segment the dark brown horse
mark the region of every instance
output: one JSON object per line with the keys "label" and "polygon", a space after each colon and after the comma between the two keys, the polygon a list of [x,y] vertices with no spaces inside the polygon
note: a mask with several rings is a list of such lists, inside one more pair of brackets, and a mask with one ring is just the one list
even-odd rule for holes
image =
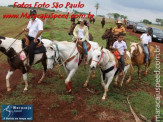
{"label": "dark brown horse", "polygon": [[95,23],[95,19],[93,17],[93,25]]}
{"label": "dark brown horse", "polygon": [[89,19],[90,25],[92,23],[93,19],[91,16]]}
{"label": "dark brown horse", "polygon": [[[72,25],[70,27],[69,33],[67,34],[72,35],[73,35],[73,30],[74,32],[75,27],[77,24],[76,23],[72,23]],[[93,37],[92,34],[89,33],[89,40],[92,41],[93,41]]]}
{"label": "dark brown horse", "polygon": [[104,28],[105,22],[105,18],[102,18],[101,24],[102,26],[102,28]]}
{"label": "dark brown horse", "polygon": [[110,45],[111,47],[116,40],[116,38],[114,38],[114,36],[112,32],[112,28],[108,29],[107,28],[105,32],[102,36],[103,41],[105,38],[107,40],[106,47],[106,49],[110,49]]}

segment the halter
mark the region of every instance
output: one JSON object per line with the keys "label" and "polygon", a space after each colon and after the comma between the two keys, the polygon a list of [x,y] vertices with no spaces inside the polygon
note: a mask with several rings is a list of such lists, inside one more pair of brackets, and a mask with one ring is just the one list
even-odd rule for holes
{"label": "halter", "polygon": [[93,61],[97,62],[97,64],[98,66],[100,62],[103,57],[103,53],[102,51],[100,59],[98,60],[100,61],[92,60]]}

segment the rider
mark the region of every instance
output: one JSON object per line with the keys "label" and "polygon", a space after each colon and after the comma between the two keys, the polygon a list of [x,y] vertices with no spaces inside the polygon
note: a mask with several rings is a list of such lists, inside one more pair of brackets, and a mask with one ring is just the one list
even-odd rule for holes
{"label": "rider", "polygon": [[78,21],[78,23],[75,28],[73,32],[73,34],[76,40],[77,38],[79,43],[81,42],[84,50],[85,55],[84,56],[84,61],[86,66],[87,62],[87,55],[88,55],[86,43],[88,40],[88,36],[89,32],[88,31],[88,27],[84,25],[84,21],[81,17]]}
{"label": "rider", "polygon": [[[126,56],[127,46],[125,41],[123,41],[123,36],[124,34],[123,33],[119,33],[118,36],[118,40],[114,42],[113,46],[111,46],[112,49],[117,50],[118,50],[118,51],[120,54],[120,60],[122,71],[124,71],[125,63],[124,58],[125,60]],[[122,74],[121,72],[120,75]]]}
{"label": "rider", "polygon": [[126,31],[124,27],[122,26],[122,22],[123,21],[119,20],[117,21],[116,22],[117,26],[114,27],[112,31],[114,35],[115,38],[117,38],[119,33],[123,33],[121,34],[126,35]]}
{"label": "rider", "polygon": [[28,34],[28,38],[30,42],[29,51],[29,64],[31,67],[34,60],[34,51],[38,43],[39,44],[41,40],[41,35],[43,31],[43,23],[40,19],[36,17],[37,15],[37,14],[36,10],[32,9],[31,11],[30,9],[30,14],[31,18],[27,26],[27,28],[22,29],[27,32],[29,32]]}
{"label": "rider", "polygon": [[152,34],[153,33],[152,28],[149,28],[147,32],[148,33],[145,33],[140,36],[140,40],[145,53],[145,62],[147,66],[148,64],[149,52],[148,48],[148,44],[149,44],[149,46],[152,41],[151,33]]}

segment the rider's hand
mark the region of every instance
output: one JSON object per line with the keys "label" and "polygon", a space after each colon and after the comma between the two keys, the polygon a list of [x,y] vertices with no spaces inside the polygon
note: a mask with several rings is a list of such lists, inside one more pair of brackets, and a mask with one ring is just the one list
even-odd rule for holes
{"label": "rider's hand", "polygon": [[36,38],[34,39],[34,43],[37,43],[38,42]]}
{"label": "rider's hand", "polygon": [[24,28],[23,31],[27,31],[27,28]]}
{"label": "rider's hand", "polygon": [[77,37],[76,35],[75,39],[79,39],[78,35]]}

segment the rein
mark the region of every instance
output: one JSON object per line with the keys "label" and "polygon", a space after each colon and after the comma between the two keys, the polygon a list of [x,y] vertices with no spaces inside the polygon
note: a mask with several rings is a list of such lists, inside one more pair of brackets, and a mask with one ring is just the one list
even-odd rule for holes
{"label": "rein", "polygon": [[[16,38],[14,41],[9,47],[6,51],[7,52],[16,41],[24,31],[20,32],[17,36],[13,37]],[[3,52],[0,56],[0,58],[3,54]]]}

